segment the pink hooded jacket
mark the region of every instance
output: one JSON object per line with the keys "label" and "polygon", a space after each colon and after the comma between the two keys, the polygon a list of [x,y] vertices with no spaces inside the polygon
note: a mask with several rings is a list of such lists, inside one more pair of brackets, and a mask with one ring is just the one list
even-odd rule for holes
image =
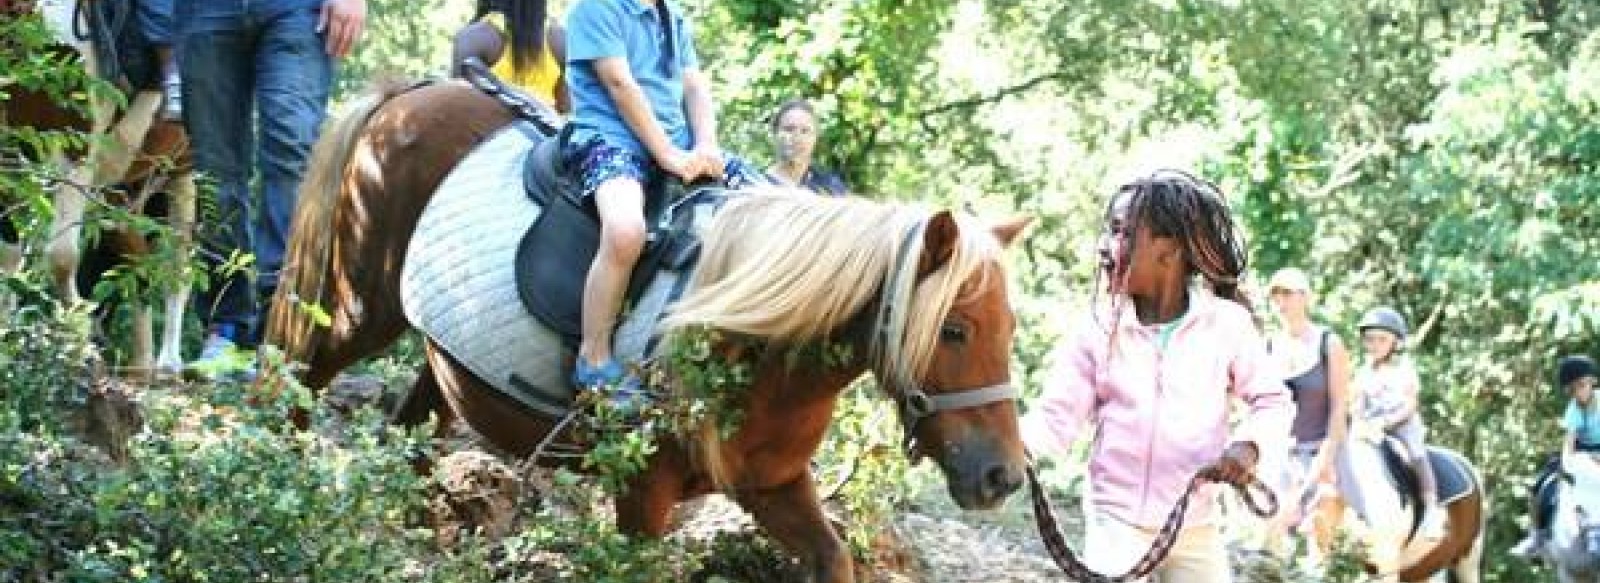
{"label": "pink hooded jacket", "polygon": [[[1264,343],[1246,308],[1202,291],[1191,291],[1189,312],[1174,325],[1162,349],[1161,326],[1141,325],[1127,301],[1119,318],[1108,309],[1084,315],[1057,347],[1042,395],[1022,421],[1023,439],[1036,457],[1064,453],[1089,423],[1099,424],[1090,449],[1090,501],[1098,511],[1140,527],[1159,528],[1195,472],[1218,457],[1231,441],[1251,441],[1263,453],[1286,445],[1295,409],[1282,378],[1265,354]],[[1208,484],[1192,499],[1185,526],[1209,524],[1220,485]],[[1239,427],[1229,436],[1230,393],[1248,406]],[[1111,332],[1116,327],[1114,347]]]}

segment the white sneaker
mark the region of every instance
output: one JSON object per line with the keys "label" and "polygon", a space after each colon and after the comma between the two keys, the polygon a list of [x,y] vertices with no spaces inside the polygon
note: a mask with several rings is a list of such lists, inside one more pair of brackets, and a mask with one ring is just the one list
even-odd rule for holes
{"label": "white sneaker", "polygon": [[1419,534],[1424,538],[1431,539],[1440,539],[1444,537],[1446,533],[1446,518],[1441,510],[1435,508],[1431,508],[1425,511],[1419,530]]}
{"label": "white sneaker", "polygon": [[1523,559],[1533,559],[1542,554],[1543,546],[1543,537],[1536,532],[1531,532],[1508,551],[1509,554]]}
{"label": "white sneaker", "polygon": [[194,374],[208,381],[229,380],[244,381],[253,380],[255,369],[253,353],[239,349],[233,341],[222,335],[213,333],[208,335],[202,346],[201,354],[197,359],[188,363],[186,368]]}

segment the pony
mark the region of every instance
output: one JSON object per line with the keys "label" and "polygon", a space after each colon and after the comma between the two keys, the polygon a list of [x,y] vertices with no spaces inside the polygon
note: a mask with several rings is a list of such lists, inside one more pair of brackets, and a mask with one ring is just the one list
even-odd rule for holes
{"label": "pony", "polygon": [[1556,510],[1550,524],[1550,538],[1543,550],[1544,561],[1555,570],[1558,580],[1563,583],[1600,582],[1600,465],[1587,458],[1587,454],[1580,454],[1577,459],[1563,465],[1563,473],[1555,483]]}
{"label": "pony", "polygon": [[[79,157],[69,152],[35,152],[65,176],[53,190],[54,211],[45,250],[51,269],[53,288],[65,304],[82,302],[78,273],[82,255],[83,222],[92,193],[107,192],[104,203],[122,205],[134,213],[144,213],[155,194],[165,192],[167,217],[177,238],[177,256],[186,258],[195,217],[196,192],[187,137],[180,124],[159,120],[160,91],[142,89],[128,96],[125,106],[119,106],[119,98],[104,91],[90,91],[87,118],[42,92],[6,88],[11,98],[0,102],[0,119],[13,126],[28,126],[43,130],[75,130],[89,133],[88,150]],[[158,354],[152,336],[152,306],[142,303],[134,309],[129,367],[130,371],[175,374],[182,369],[181,332],[190,290],[187,277],[181,276],[163,286],[165,294],[161,343]],[[60,46],[51,50],[73,55],[92,76],[98,68],[97,55],[92,39],[80,38],[74,31],[83,15],[78,11],[88,3],[46,0],[33,7],[53,31]],[[103,234],[113,253],[127,258],[151,252],[149,239],[125,225],[109,225]],[[22,256],[20,241],[9,241],[0,252],[1,266],[8,274],[20,268]],[[109,191],[112,186],[122,186],[122,194]]]}
{"label": "pony", "polygon": [[[625,534],[656,537],[668,532],[677,502],[720,490],[740,504],[779,544],[798,557],[814,582],[847,583],[855,580],[850,553],[822,510],[810,464],[842,390],[869,370],[900,407],[913,459],[931,457],[944,473],[951,498],[963,508],[993,508],[1021,486],[1026,459],[1017,431],[1015,392],[1010,386],[1010,354],[1015,326],[1001,252],[1020,237],[1026,219],[985,225],[970,217],[903,204],[754,192],[734,194],[706,228],[700,264],[664,327],[676,331],[705,325],[725,333],[710,346],[712,353],[751,364],[751,379],[732,403],[740,422],[730,435],[708,429],[664,436],[643,470],[632,476],[615,501],[617,525]],[[458,81],[417,86],[381,85],[357,101],[319,140],[298,202],[285,271],[268,317],[267,340],[304,367],[296,374],[309,387],[324,387],[340,370],[390,344],[410,326],[402,311],[401,273],[418,219],[442,180],[474,146],[514,121],[511,110],[479,90]],[[530,456],[561,421],[508,400],[432,340],[425,339],[425,362],[415,384],[391,414],[395,423],[416,424],[436,415],[441,427],[459,419],[510,456]],[[820,341],[843,345],[852,357],[826,366],[797,366],[781,347],[813,346]]]}
{"label": "pony", "polygon": [[1404,448],[1397,442],[1384,443],[1385,438],[1352,431],[1341,451],[1339,463],[1339,490],[1349,507],[1343,526],[1353,533],[1356,541],[1363,543],[1368,553],[1368,571],[1386,581],[1425,581],[1440,572],[1446,572],[1449,581],[1457,583],[1476,583],[1480,580],[1487,510],[1483,479],[1477,469],[1459,453],[1443,447],[1430,446],[1430,458],[1442,483],[1446,481],[1440,465],[1448,465],[1460,469],[1465,490],[1454,497],[1440,497],[1447,516],[1446,534],[1442,539],[1430,540],[1417,536],[1422,516],[1415,477],[1409,475],[1409,468],[1392,448]]}

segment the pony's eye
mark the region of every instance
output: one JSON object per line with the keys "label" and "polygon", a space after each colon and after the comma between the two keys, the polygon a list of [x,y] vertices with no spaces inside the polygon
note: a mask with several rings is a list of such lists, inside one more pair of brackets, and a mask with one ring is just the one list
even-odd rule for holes
{"label": "pony's eye", "polygon": [[951,323],[945,323],[940,330],[940,340],[944,342],[965,343],[967,336],[966,330],[960,325]]}

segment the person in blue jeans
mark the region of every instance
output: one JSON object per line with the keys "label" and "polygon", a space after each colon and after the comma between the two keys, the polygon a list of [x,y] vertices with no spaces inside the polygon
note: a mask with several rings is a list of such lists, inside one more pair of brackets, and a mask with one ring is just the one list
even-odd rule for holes
{"label": "person in blue jeans", "polygon": [[[271,298],[283,260],[296,193],[324,117],[337,60],[349,54],[365,25],[366,0],[178,0],[175,8],[176,40],[182,84],[183,117],[191,139],[197,168],[216,185],[215,213],[202,219],[200,238],[213,281],[202,297],[201,314],[207,325],[207,336],[200,358],[190,366],[205,375],[221,374],[217,362],[234,363],[233,348],[256,342],[261,311],[260,298]],[[243,254],[254,255],[248,269],[218,269]],[[254,179],[260,192],[250,191]]]}
{"label": "person in blue jeans", "polygon": [[169,121],[178,121],[181,117],[181,86],[180,77],[173,50],[173,18],[174,0],[136,0],[135,5],[135,20],[141,35],[154,53],[160,68],[163,97],[160,113],[163,119]]}

